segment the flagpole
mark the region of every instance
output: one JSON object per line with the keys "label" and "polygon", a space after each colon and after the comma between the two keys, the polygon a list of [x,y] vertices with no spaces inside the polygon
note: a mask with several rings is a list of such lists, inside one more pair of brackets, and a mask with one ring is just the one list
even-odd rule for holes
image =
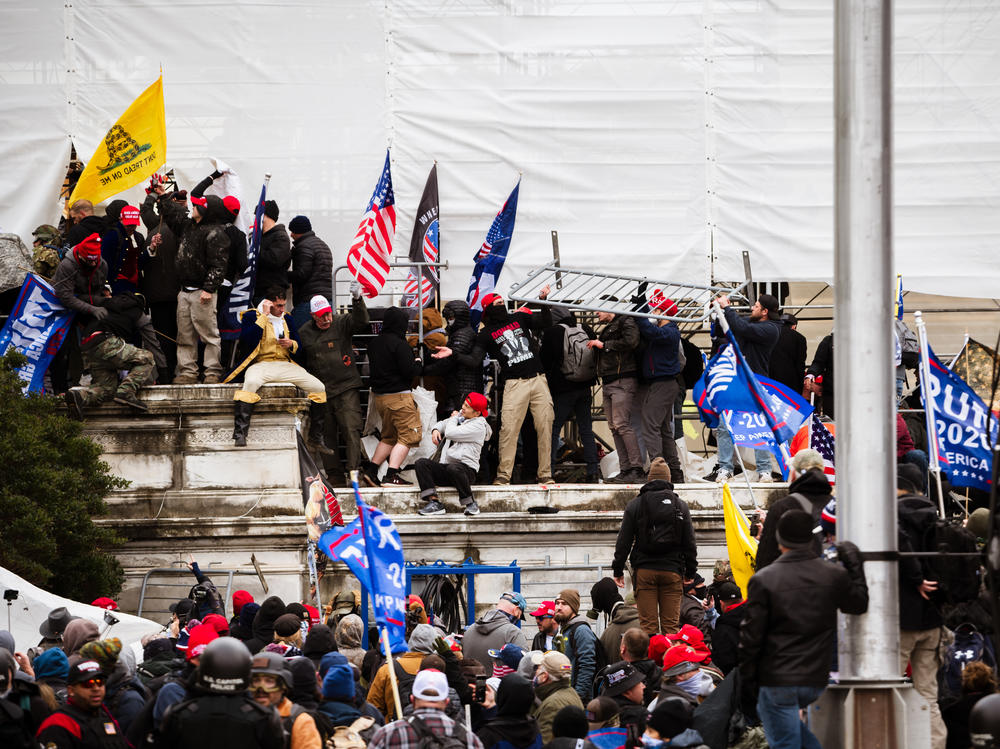
{"label": "flagpole", "polygon": [[[746,481],[751,500],[755,509],[759,509],[751,484],[748,473],[741,454],[739,446],[734,441],[733,446],[734,452],[741,467],[742,473]],[[730,423],[725,411],[722,411],[720,415],[728,431],[732,436],[732,431]]]}
{"label": "flagpole", "polygon": [[939,506],[939,511],[942,518],[946,517],[941,480],[940,460],[933,400],[929,391],[930,375],[929,348],[927,339],[926,330],[921,311],[915,311],[914,316],[917,329],[920,353],[921,391],[924,403],[930,465],[930,469],[934,476],[938,490]]}
{"label": "flagpole", "polygon": [[[381,631],[381,638],[386,659],[386,663],[396,711],[397,719],[402,719],[403,713],[398,686],[387,628],[382,624]],[[357,509],[361,527],[361,538],[365,547],[366,557],[369,553],[367,547],[367,535],[365,525],[364,511],[365,505],[360,495],[359,478],[359,470],[352,470],[349,475],[355,496]],[[376,577],[374,570],[369,562],[370,575],[372,587],[372,598],[378,595]]]}

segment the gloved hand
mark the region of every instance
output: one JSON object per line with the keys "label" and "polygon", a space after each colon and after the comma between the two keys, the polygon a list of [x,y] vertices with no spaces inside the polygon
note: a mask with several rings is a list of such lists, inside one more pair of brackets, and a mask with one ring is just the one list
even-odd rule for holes
{"label": "gloved hand", "polygon": [[863,573],[863,559],[859,548],[852,542],[844,540],[836,544],[838,559],[848,572],[852,574]]}
{"label": "gloved hand", "polygon": [[567,642],[566,636],[562,634],[558,634],[553,637],[552,644],[552,649],[565,654],[566,650]]}
{"label": "gloved hand", "polygon": [[99,321],[106,319],[109,313],[107,309],[103,307],[93,307],[91,312],[93,316]]}
{"label": "gloved hand", "polygon": [[216,170],[210,175],[213,180],[213,181],[217,179],[222,176],[223,176],[223,172]]}
{"label": "gloved hand", "polygon": [[362,291],[360,282],[356,280],[352,280],[350,284],[350,292],[352,299],[356,300],[361,297]]}
{"label": "gloved hand", "polygon": [[638,286],[636,294],[632,296],[630,300],[632,304],[636,306],[637,310],[647,305],[647,301],[646,294],[648,286],[648,282],[643,281]]}
{"label": "gloved hand", "polygon": [[450,648],[448,644],[444,639],[445,638],[438,636],[433,643],[434,650],[445,660],[455,657],[454,653]]}

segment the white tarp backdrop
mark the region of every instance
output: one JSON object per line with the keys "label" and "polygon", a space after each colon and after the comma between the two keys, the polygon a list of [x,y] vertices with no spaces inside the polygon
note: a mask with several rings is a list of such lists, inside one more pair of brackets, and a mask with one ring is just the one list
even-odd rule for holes
{"label": "white tarp backdrop", "polygon": [[[445,298],[464,297],[473,258],[494,215],[523,171],[517,224],[500,290],[551,257],[550,230],[559,230],[563,265],[692,281],[742,278],[741,250],[751,250],[755,279],[831,280],[833,217],[832,5],[829,0],[633,0],[281,0],[241,0],[217,4],[180,0],[2,0],[0,32],[0,228],[27,236],[35,225],[57,220],[56,202],[71,139],[87,160],[107,128],[164,67],[169,162],[186,188],[211,171],[210,157],[222,158],[241,176],[244,203],[255,201],[265,172],[273,173],[270,194],[281,206],[283,222],[304,212],[341,264],[381,168],[385,146],[391,146],[398,215],[397,256],[405,257],[417,201],[432,162],[439,162],[442,258],[452,265],[443,275]],[[979,0],[898,0],[895,4],[895,251],[907,289],[963,296],[994,296],[1000,279],[996,250],[1000,229],[1000,4]],[[141,200],[138,188],[124,197]]]}

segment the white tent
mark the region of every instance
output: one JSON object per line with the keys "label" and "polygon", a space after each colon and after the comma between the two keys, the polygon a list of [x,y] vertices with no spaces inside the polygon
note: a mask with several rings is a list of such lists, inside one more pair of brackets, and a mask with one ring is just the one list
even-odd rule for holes
{"label": "white tent", "polygon": [[17,650],[23,652],[38,643],[41,638],[39,631],[40,625],[45,622],[50,611],[59,607],[66,607],[71,615],[85,618],[97,623],[104,637],[118,637],[125,647],[137,642],[145,635],[162,630],[162,625],[147,619],[117,611],[111,612],[119,622],[108,627],[104,618],[105,610],[97,607],[60,597],[42,590],[0,566],[0,583],[5,591],[17,590],[18,597],[9,603],[7,612],[0,611],[0,629],[7,629],[6,613],[10,613],[10,631],[14,637]]}

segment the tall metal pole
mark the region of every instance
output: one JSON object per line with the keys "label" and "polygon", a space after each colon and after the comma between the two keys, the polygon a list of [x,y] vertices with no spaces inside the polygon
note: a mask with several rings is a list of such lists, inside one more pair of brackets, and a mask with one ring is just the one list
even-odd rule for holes
{"label": "tall metal pole", "polygon": [[[896,548],[895,449],[895,411],[892,324],[892,139],[891,0],[837,0],[835,11],[835,115],[836,119],[835,214],[835,369],[837,373],[836,432],[837,496],[837,536],[853,541],[864,551],[893,552]],[[840,639],[840,673],[845,680],[874,688],[900,683],[899,634],[896,562],[866,561],[870,601],[867,615],[846,617],[846,632]],[[883,704],[892,711],[891,696]]]}

